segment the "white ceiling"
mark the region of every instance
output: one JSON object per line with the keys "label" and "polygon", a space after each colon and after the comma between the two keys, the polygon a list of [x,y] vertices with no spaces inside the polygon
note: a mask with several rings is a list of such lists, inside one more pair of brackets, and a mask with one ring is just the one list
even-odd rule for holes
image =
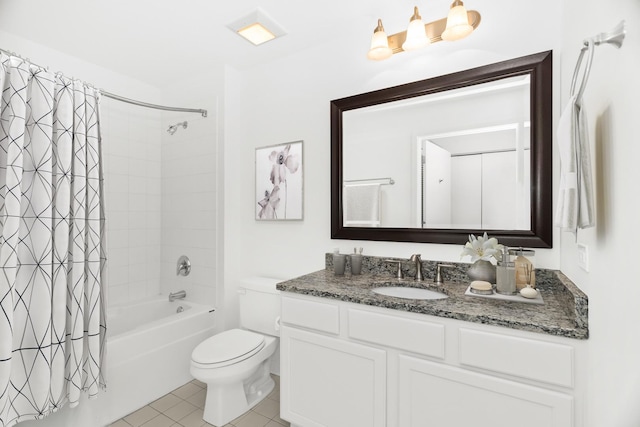
{"label": "white ceiling", "polygon": [[[340,49],[339,40],[345,37],[361,37],[362,55],[366,54],[370,37],[378,17],[382,18],[388,33],[400,32],[407,25],[414,3],[410,0],[328,0],[310,2],[303,0],[237,0],[224,2],[211,0],[0,0],[0,30],[7,32],[159,87],[165,86],[167,79],[184,72],[186,66],[196,71],[226,63],[236,68],[244,68],[285,56],[300,50],[330,40]],[[252,11],[259,6],[287,31],[287,35],[257,47],[237,36],[225,26]],[[451,0],[431,0],[427,3],[423,1],[417,2],[425,22],[445,17]],[[471,9],[483,0],[467,0],[466,5]],[[12,46],[3,46],[0,40],[0,47],[11,50]],[[38,58],[29,58],[37,63]]]}

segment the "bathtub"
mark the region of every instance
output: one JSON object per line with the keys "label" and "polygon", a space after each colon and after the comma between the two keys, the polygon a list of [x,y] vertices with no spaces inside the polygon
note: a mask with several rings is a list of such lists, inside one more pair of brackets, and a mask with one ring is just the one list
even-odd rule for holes
{"label": "bathtub", "polygon": [[[201,342],[216,333],[213,307],[180,300],[171,302],[165,297],[108,308],[107,315],[106,380],[106,391],[101,391],[95,399],[88,399],[85,393],[81,394],[80,404],[73,409],[66,405],[56,412],[39,421],[26,421],[19,426],[28,427],[104,427],[168,393],[193,379],[189,373],[191,351]],[[183,309],[178,313],[178,306]]]}
{"label": "bathtub", "polygon": [[[129,334],[139,332],[140,329],[151,330],[161,325],[174,324],[180,319],[191,318],[190,314],[193,314],[199,311],[210,311],[208,307],[182,300],[178,300],[171,302],[165,297],[161,297],[117,306],[108,308],[107,312],[108,326],[108,338],[117,341],[117,338],[121,338]],[[193,308],[194,313],[190,312]]]}
{"label": "bathtub", "polygon": [[108,424],[153,401],[193,379],[189,372],[191,351],[202,341],[215,333],[213,307],[181,300],[170,302],[164,297],[151,300],[107,308],[107,357],[106,376],[107,386],[106,393],[101,393],[96,401],[101,407],[101,422]]}

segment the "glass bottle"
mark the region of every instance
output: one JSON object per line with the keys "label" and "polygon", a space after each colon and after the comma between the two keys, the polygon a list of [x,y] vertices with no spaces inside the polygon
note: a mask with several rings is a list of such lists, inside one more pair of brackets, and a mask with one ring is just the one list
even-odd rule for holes
{"label": "glass bottle", "polygon": [[498,262],[496,270],[496,292],[505,295],[516,295],[516,274],[515,263],[510,261],[508,250],[505,246],[502,257],[502,261]]}
{"label": "glass bottle", "polygon": [[516,248],[509,249],[509,254],[515,257],[514,264],[515,262],[516,278],[516,287],[518,291],[524,288],[528,285],[535,289],[535,266],[533,262],[535,255],[535,251],[530,249]]}

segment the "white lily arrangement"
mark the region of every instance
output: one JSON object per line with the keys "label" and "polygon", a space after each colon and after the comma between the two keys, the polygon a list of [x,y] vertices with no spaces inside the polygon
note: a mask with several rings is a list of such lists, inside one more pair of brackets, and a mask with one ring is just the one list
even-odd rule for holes
{"label": "white lily arrangement", "polygon": [[470,256],[472,262],[482,260],[491,261],[491,257],[497,260],[501,259],[501,257],[503,246],[499,244],[497,238],[489,238],[486,231],[483,236],[477,237],[471,234],[469,236],[469,240],[465,245],[461,257]]}

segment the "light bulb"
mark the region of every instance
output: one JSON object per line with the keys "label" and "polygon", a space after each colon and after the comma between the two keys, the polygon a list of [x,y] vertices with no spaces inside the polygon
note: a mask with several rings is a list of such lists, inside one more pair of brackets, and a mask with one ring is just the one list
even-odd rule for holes
{"label": "light bulb", "polygon": [[425,26],[419,14],[417,7],[414,7],[414,13],[411,18],[406,34],[405,42],[402,45],[402,49],[405,51],[415,50],[427,46],[430,42],[430,41],[426,34]]}
{"label": "light bulb", "polygon": [[455,0],[452,5],[448,15],[446,27],[445,31],[442,33],[441,37],[443,40],[450,41],[460,40],[468,35],[473,31],[473,27],[469,23],[467,12],[461,0]]}
{"label": "light bulb", "polygon": [[374,29],[374,33],[371,40],[371,46],[369,51],[367,54],[368,59],[375,60],[383,60],[389,58],[393,53],[391,49],[388,44],[388,40],[386,34],[382,25],[381,19],[379,19],[377,27]]}

